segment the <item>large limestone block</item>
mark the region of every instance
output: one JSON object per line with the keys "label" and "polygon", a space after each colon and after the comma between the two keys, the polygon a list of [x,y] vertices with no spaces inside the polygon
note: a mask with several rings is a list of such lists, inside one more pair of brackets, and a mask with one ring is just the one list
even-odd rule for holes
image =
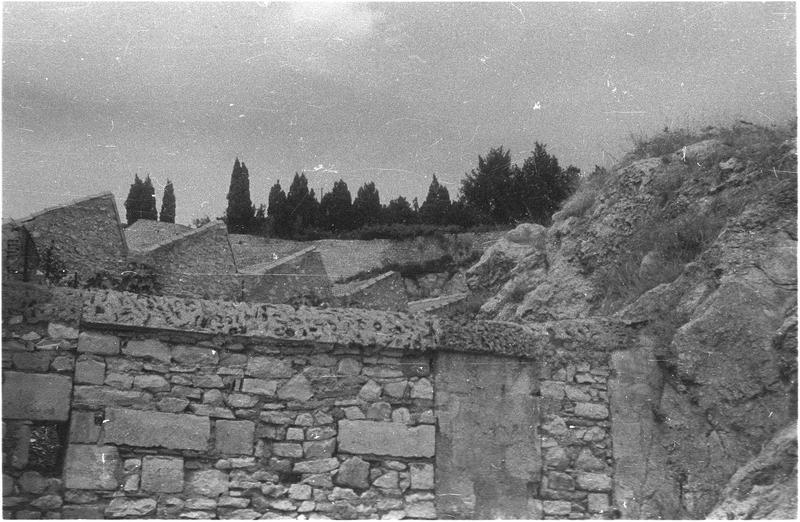
{"label": "large limestone block", "polygon": [[142,463],[142,467],[141,486],[142,490],[152,492],[175,493],[183,491],[184,484],[183,481],[184,477],[183,458],[177,457],[145,456]]}
{"label": "large limestone block", "polygon": [[158,446],[171,449],[207,450],[210,433],[210,422],[208,417],[185,414],[176,414],[150,411],[146,412],[135,410],[108,408],[106,412],[106,420],[104,424],[104,441],[108,443],[124,444],[129,446],[150,447]]}
{"label": "large limestone block", "polygon": [[78,444],[70,444],[67,449],[64,466],[64,486],[69,489],[108,490],[116,490],[119,485],[122,471],[117,448],[113,446],[102,446]]}
{"label": "large limestone block", "polygon": [[253,451],[255,424],[250,421],[234,421],[218,420],[216,423],[216,448],[220,453],[229,454],[251,455]]}
{"label": "large limestone block", "polygon": [[171,359],[169,346],[157,340],[151,339],[143,340],[130,340],[122,350],[124,354],[135,357],[148,357],[161,362],[169,363]]}
{"label": "large limestone block", "polygon": [[435,432],[434,427],[430,425],[411,427],[398,423],[364,421],[358,420],[340,420],[338,434],[339,450],[346,453],[384,455],[402,457],[430,457],[434,456]]}
{"label": "large limestone block", "polygon": [[119,353],[120,341],[116,336],[96,333],[84,332],[79,334],[77,351],[81,353],[94,353],[104,355],[115,355]]}
{"label": "large limestone block", "polygon": [[3,372],[2,394],[3,418],[10,419],[44,420],[65,421],[69,418],[69,407],[72,384],[72,379],[66,376],[43,374],[34,374],[15,372]]}

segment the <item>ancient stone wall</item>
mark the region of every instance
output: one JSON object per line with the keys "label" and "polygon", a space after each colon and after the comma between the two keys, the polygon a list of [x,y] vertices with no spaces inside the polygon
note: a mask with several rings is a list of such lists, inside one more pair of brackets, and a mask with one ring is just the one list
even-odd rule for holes
{"label": "ancient stone wall", "polygon": [[408,303],[403,280],[398,272],[390,271],[365,281],[360,281],[340,286],[339,291],[335,293],[337,306],[381,310],[408,311]]}
{"label": "ancient stone wall", "polygon": [[315,251],[315,247],[309,247],[272,263],[248,267],[242,276],[243,285],[242,300],[250,302],[324,304],[329,304],[333,301],[332,286],[319,252]]}
{"label": "ancient stone wall", "polygon": [[223,223],[214,222],[189,232],[177,239],[169,238],[163,242],[146,249],[141,249],[134,258],[154,268],[159,293],[185,297],[212,298],[236,300],[241,299],[241,283],[236,276],[236,268],[228,241],[226,227]]}
{"label": "ancient stone wall", "polygon": [[113,194],[107,193],[82,199],[68,204],[45,210],[17,221],[28,231],[40,254],[52,246],[54,255],[64,263],[69,273],[77,273],[80,280],[84,281],[102,270],[117,271],[124,269],[127,249]]}
{"label": "ancient stone wall", "polygon": [[[605,347],[614,343],[602,335],[614,328],[587,323],[543,325],[541,332],[510,324],[477,322],[458,324],[395,312],[267,305],[16,285],[4,286],[3,327],[4,517],[9,518],[259,518],[263,517],[398,518],[484,517],[547,518],[609,517],[611,443],[604,385]],[[576,350],[591,338],[602,350]]]}

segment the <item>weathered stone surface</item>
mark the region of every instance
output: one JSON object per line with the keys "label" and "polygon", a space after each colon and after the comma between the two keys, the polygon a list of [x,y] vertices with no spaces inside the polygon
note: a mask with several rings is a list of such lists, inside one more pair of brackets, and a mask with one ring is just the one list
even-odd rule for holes
{"label": "weathered stone surface", "polygon": [[175,414],[159,412],[144,412],[136,410],[107,408],[106,413],[106,421],[104,425],[104,441],[112,443],[143,447],[149,447],[158,446],[171,449],[183,449],[206,450],[210,433],[210,423],[208,418],[185,414]]}
{"label": "weathered stone surface", "polygon": [[301,444],[295,443],[274,443],[272,446],[273,453],[279,457],[302,458],[303,456],[303,448]]}
{"label": "weathered stone surface", "polygon": [[220,515],[220,519],[245,520],[255,520],[261,517],[261,513],[252,509],[238,509],[231,512]]}
{"label": "weathered stone surface", "polygon": [[370,379],[360,390],[358,396],[360,398],[367,402],[371,402],[379,399],[382,391],[381,385]]}
{"label": "weathered stone surface", "polygon": [[55,339],[74,340],[79,339],[79,332],[77,329],[60,323],[50,322],[48,325],[48,337]]}
{"label": "weathered stone surface", "polygon": [[188,494],[195,494],[214,498],[220,495],[228,493],[229,487],[228,475],[222,471],[216,470],[203,470],[201,471],[195,471],[188,473],[184,490]]}
{"label": "weathered stone surface", "polygon": [[129,340],[124,348],[122,348],[122,353],[134,357],[148,358],[165,363],[169,363],[171,359],[169,346],[157,340],[151,339],[145,339],[143,340]]}
{"label": "weathered stone surface", "polygon": [[336,447],[336,438],[331,438],[326,440],[306,442],[303,443],[303,454],[306,459],[315,459],[332,457]]}
{"label": "weathered stone surface", "polygon": [[70,397],[72,390],[72,380],[68,376],[45,374],[32,374],[8,371],[3,373],[2,396],[3,419],[49,420],[62,421],[67,420],[69,415]]}
{"label": "weathered stone surface", "polygon": [[306,439],[314,441],[317,440],[323,440],[331,438],[336,436],[336,431],[334,427],[330,426],[322,426],[318,427],[308,428],[306,431]]}
{"label": "weathered stone surface", "polygon": [[221,453],[227,454],[252,455],[253,451],[255,424],[250,421],[234,421],[218,420],[216,423],[216,449]]}
{"label": "weathered stone surface", "polygon": [[79,334],[77,350],[82,353],[92,353],[104,355],[115,355],[119,353],[120,349],[120,340],[115,336],[96,333],[83,332]]}
{"label": "weathered stone surface", "polygon": [[556,381],[540,381],[540,393],[542,397],[544,397],[556,400],[560,400],[564,398],[565,390],[565,383]]}
{"label": "weathered stone surface", "polygon": [[588,510],[593,513],[604,513],[609,511],[610,509],[609,497],[608,494],[596,493],[588,493]]}
{"label": "weathered stone surface", "polygon": [[105,385],[121,389],[130,389],[132,386],[134,377],[131,375],[113,372],[106,373],[106,378],[104,382]]}
{"label": "weathered stone surface", "polygon": [[142,490],[150,492],[165,493],[177,493],[183,491],[184,467],[183,458],[179,457],[145,456],[142,461],[141,484]]}
{"label": "weathered stone surface", "polygon": [[571,511],[571,503],[568,501],[543,501],[543,511],[545,515],[557,516],[561,516],[568,515]]}
{"label": "weathered stone surface", "polygon": [[241,393],[232,393],[227,396],[226,401],[227,405],[233,408],[250,408],[254,406],[259,400],[255,397],[247,394]]}
{"label": "weathered stone surface", "polygon": [[275,378],[288,378],[293,376],[294,372],[291,367],[287,362],[281,359],[273,357],[254,356],[249,359],[244,373],[249,376],[268,379]]}
{"label": "weathered stone surface", "polygon": [[103,519],[104,511],[103,507],[94,505],[65,505],[62,509],[62,518],[67,519],[76,519],[74,520],[88,519],[92,520],[97,519]]}
{"label": "weathered stone surface", "polygon": [[56,356],[51,364],[51,368],[55,371],[73,371],[75,362],[75,356],[71,355],[64,355]]}
{"label": "weathered stone surface", "polygon": [[293,377],[285,384],[279,388],[277,394],[280,399],[287,400],[306,401],[310,399],[313,395],[310,384],[304,375],[298,374]]}
{"label": "weathered stone surface", "polygon": [[134,377],[133,384],[135,387],[145,389],[152,392],[169,391],[170,389],[170,385],[163,376],[157,375],[148,374],[144,375],[138,375]]}
{"label": "weathered stone surface", "polygon": [[379,477],[372,482],[373,486],[386,489],[394,489],[398,488],[399,478],[399,472],[392,470],[390,470]]}
{"label": "weathered stone surface", "polygon": [[197,510],[212,510],[216,509],[217,505],[217,500],[209,498],[196,497],[187,499],[184,505],[186,509]]}
{"label": "weathered stone surface", "polygon": [[105,509],[105,514],[110,517],[114,518],[131,517],[144,517],[152,513],[156,510],[157,504],[155,500],[150,498],[140,499],[130,499],[123,497],[118,497],[113,499]]}
{"label": "weathered stone surface", "polygon": [[392,411],[391,416],[391,421],[405,424],[409,424],[412,418],[411,414],[407,408],[402,407],[396,409]]}
{"label": "weathered stone surface", "polygon": [[339,466],[339,461],[335,458],[327,458],[325,459],[317,459],[297,462],[294,465],[293,471],[299,473],[323,473],[337,469]]}
{"label": "weathered stone surface", "polygon": [[171,353],[171,357],[174,362],[182,365],[186,365],[192,367],[198,366],[215,365],[219,363],[219,357],[216,351],[212,349],[194,346],[179,345],[172,347]]}
{"label": "weathered stone surface", "polygon": [[36,494],[40,494],[44,492],[47,486],[47,481],[41,474],[35,471],[25,471],[19,478],[17,482],[22,492]]}
{"label": "weathered stone surface", "polygon": [[425,501],[423,502],[415,503],[406,506],[405,510],[407,518],[418,519],[437,519],[437,513],[433,502],[429,501]]}
{"label": "weathered stone surface", "polygon": [[583,390],[580,386],[575,386],[569,385],[565,387],[566,397],[572,401],[581,402],[587,402],[591,400],[590,395]]}
{"label": "weathered stone surface", "polygon": [[564,449],[558,445],[553,447],[549,448],[544,452],[544,462],[546,466],[556,469],[564,469],[569,463],[569,459]]}
{"label": "weathered stone surface", "polygon": [[215,418],[230,419],[234,419],[235,416],[231,410],[227,408],[218,406],[213,406],[206,404],[190,404],[190,408],[193,413],[199,416],[206,416]]}
{"label": "weathered stone surface", "polygon": [[152,402],[152,395],[147,392],[131,390],[119,390],[111,387],[105,386],[75,385],[73,389],[73,406],[81,406],[91,408],[99,408],[109,406],[132,407],[140,408],[144,409],[150,407]]}
{"label": "weathered stone surface", "polygon": [[341,420],[338,424],[339,428],[338,432],[339,450],[348,453],[385,455],[405,457],[432,457],[434,453],[434,443],[435,431],[433,426],[426,425],[414,427],[410,427],[397,423]]}
{"label": "weathered stone surface", "polygon": [[413,384],[411,392],[411,398],[416,399],[423,399],[432,400],[434,397],[434,392],[433,387],[430,381],[425,378],[421,378],[420,380]]}
{"label": "weathered stone surface", "polygon": [[242,392],[272,397],[276,394],[278,382],[274,380],[255,379],[251,378],[244,378],[242,384]]}
{"label": "weathered stone surface", "polygon": [[95,413],[90,411],[73,410],[70,423],[69,441],[73,443],[86,443],[93,444],[98,441],[100,434],[100,426],[95,421]]}
{"label": "weathered stone surface", "polygon": [[578,456],[575,463],[576,468],[583,471],[603,471],[606,467],[605,463],[599,459],[593,456],[589,449],[584,449]]}
{"label": "weathered stone surface", "polygon": [[103,446],[76,444],[69,444],[66,453],[64,467],[64,484],[67,489],[116,490],[120,483],[121,477],[121,464],[116,446]]}
{"label": "weathered stone surface", "polygon": [[12,354],[12,360],[16,369],[21,370],[37,372],[46,372],[48,369],[52,360],[53,356],[50,352],[17,352]]}
{"label": "weathered stone surface", "polygon": [[217,507],[226,508],[235,508],[239,509],[246,508],[250,503],[250,499],[242,497],[223,496],[218,499],[217,503]]}
{"label": "weathered stone surface", "polygon": [[312,494],[312,490],[311,486],[302,484],[292,484],[289,488],[288,494],[290,499],[297,500],[306,500],[310,499]]}
{"label": "weathered stone surface", "polygon": [[361,409],[356,406],[350,406],[345,408],[344,409],[345,417],[349,420],[357,420],[364,419],[365,416]]}
{"label": "weathered stone surface", "polygon": [[337,374],[341,375],[350,376],[355,376],[359,374],[363,365],[358,361],[352,358],[344,358],[339,361],[337,368]]}
{"label": "weathered stone surface", "polygon": [[369,463],[363,460],[359,457],[352,457],[341,463],[339,470],[334,480],[337,485],[348,486],[363,489],[369,487]]}
{"label": "weathered stone surface", "polygon": [[602,404],[590,403],[577,403],[575,406],[575,414],[581,417],[597,420],[602,420],[608,418],[609,412],[608,407]]}
{"label": "weathered stone surface", "polygon": [[608,475],[596,473],[579,472],[576,478],[577,484],[579,488],[589,491],[603,492],[607,492],[611,490],[612,484],[611,478]]}
{"label": "weathered stone surface", "polygon": [[372,420],[390,420],[392,415],[392,410],[391,406],[388,402],[384,402],[376,402],[370,405],[367,409],[366,414],[366,418]]}
{"label": "weathered stone surface", "polygon": [[303,428],[293,427],[287,428],[286,438],[287,440],[300,441],[304,440],[305,436]]}
{"label": "weathered stone surface", "polygon": [[166,412],[175,413],[183,412],[189,404],[189,400],[183,398],[171,397],[165,397],[157,402],[156,406],[158,410]]}
{"label": "weathered stone surface", "polygon": [[434,468],[432,464],[416,463],[412,463],[410,466],[411,489],[434,489]]}

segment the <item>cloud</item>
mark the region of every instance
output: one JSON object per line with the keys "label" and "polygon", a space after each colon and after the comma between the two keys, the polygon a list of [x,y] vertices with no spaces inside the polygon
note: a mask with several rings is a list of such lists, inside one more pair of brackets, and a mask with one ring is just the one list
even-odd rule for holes
{"label": "cloud", "polygon": [[297,38],[312,36],[320,36],[333,39],[352,40],[362,40],[371,36],[376,26],[382,19],[381,14],[361,4],[335,3],[313,3],[298,2],[290,4],[289,17],[290,36]]}

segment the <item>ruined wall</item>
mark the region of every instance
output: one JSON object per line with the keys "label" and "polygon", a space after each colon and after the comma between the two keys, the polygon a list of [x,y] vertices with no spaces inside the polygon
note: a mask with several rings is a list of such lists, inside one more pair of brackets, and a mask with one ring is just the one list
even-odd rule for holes
{"label": "ruined wall", "polygon": [[20,219],[19,222],[29,233],[40,253],[52,246],[56,256],[65,263],[67,270],[71,273],[77,272],[80,280],[84,281],[101,270],[118,271],[124,269],[127,250],[113,194],[108,193],[82,199],[69,204],[42,211],[29,217]]}
{"label": "ruined wall", "polygon": [[398,272],[391,271],[365,281],[360,281],[344,285],[335,294],[337,306],[370,309],[404,311],[408,311],[408,302],[402,277]]}
{"label": "ruined wall", "polygon": [[241,298],[241,283],[236,276],[236,270],[227,236],[225,224],[215,222],[189,232],[178,239],[170,238],[164,242],[139,251],[135,257],[154,268],[158,289],[161,294],[185,297],[212,298],[235,300]]}
{"label": "ruined wall", "polygon": [[274,263],[249,267],[242,275],[243,287],[243,300],[250,302],[283,303],[329,304],[333,301],[332,286],[325,269],[320,253],[315,251],[313,246],[295,253]]}
{"label": "ruined wall", "polygon": [[546,324],[537,329],[491,322],[450,323],[434,318],[376,310],[326,309],[149,296],[107,291],[85,291],[4,285],[3,329],[4,517],[120,518],[254,518],[304,515],[337,518],[438,518],[445,517],[610,518],[611,456],[604,362],[613,328],[592,323]]}

